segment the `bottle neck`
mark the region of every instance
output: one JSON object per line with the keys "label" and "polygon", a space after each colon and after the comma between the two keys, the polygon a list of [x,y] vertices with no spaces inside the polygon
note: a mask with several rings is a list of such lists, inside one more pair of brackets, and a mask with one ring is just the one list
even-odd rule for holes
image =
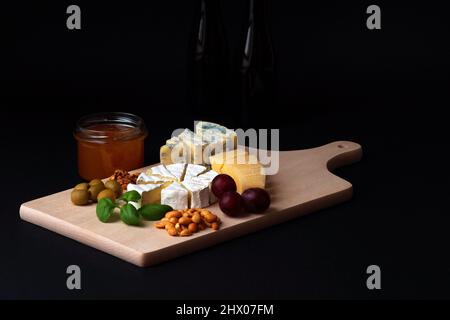
{"label": "bottle neck", "polygon": [[255,22],[263,22],[267,20],[269,10],[270,0],[249,0],[248,4],[249,20]]}
{"label": "bottle neck", "polygon": [[220,15],[220,4],[219,0],[200,0],[200,10],[202,15],[206,15],[214,17],[219,17]]}

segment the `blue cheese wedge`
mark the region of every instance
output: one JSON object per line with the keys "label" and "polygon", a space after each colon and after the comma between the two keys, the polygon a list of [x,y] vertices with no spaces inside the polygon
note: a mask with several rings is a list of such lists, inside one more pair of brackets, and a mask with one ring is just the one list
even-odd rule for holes
{"label": "blue cheese wedge", "polygon": [[161,164],[168,165],[175,163],[187,163],[203,165],[209,165],[209,156],[226,151],[233,150],[237,147],[237,135],[235,131],[227,128],[218,124],[204,121],[197,121],[195,124],[195,133],[187,128],[179,134],[166,141],[166,144],[160,148],[160,154]]}
{"label": "blue cheese wedge", "polygon": [[189,163],[198,164],[203,164],[203,151],[207,144],[207,142],[203,141],[202,137],[196,134],[190,130],[186,129],[177,137],[183,144],[185,148],[183,152],[188,155]]}
{"label": "blue cheese wedge", "polygon": [[161,195],[161,204],[169,205],[175,210],[181,210],[189,208],[189,195],[187,189],[183,187],[179,182],[173,182],[167,187],[162,190]]}
{"label": "blue cheese wedge", "polygon": [[204,121],[196,121],[195,133],[199,136],[201,136],[203,140],[207,141],[209,144],[214,143],[222,145],[225,150],[234,150],[237,146],[237,135],[235,131],[227,128],[218,124]]}

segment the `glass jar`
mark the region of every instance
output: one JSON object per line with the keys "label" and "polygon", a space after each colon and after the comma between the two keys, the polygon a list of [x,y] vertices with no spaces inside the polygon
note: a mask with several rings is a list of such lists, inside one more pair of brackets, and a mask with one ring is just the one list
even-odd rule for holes
{"label": "glass jar", "polygon": [[79,175],[84,179],[88,181],[100,178],[106,178],[112,175],[116,169],[120,169],[129,171],[143,167],[144,163],[144,141],[148,134],[144,121],[139,117],[132,114],[117,112],[101,113],[89,115],[82,118],[77,122],[74,136],[77,142],[78,160],[78,167]]}

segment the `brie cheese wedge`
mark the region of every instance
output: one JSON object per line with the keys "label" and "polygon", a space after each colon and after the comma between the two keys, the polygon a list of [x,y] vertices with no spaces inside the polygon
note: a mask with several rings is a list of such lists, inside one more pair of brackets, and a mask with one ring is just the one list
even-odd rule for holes
{"label": "brie cheese wedge", "polygon": [[193,177],[192,179],[186,180],[183,183],[184,187],[189,191],[189,208],[204,208],[210,205],[209,184],[203,180]]}
{"label": "brie cheese wedge", "polygon": [[209,198],[210,204],[212,204],[216,202],[217,200],[216,196],[214,194],[211,189],[211,184],[214,179],[218,174],[218,173],[213,170],[210,170],[198,176],[197,175],[197,179],[203,181],[208,184],[209,194]]}
{"label": "brie cheese wedge", "polygon": [[163,165],[159,165],[151,168],[146,172],[146,175],[151,176],[155,176],[160,178],[164,178],[168,180],[175,180],[178,178],[173,174]]}
{"label": "brie cheese wedge", "polygon": [[182,163],[177,163],[175,164],[167,165],[166,168],[173,176],[175,176],[177,181],[182,181],[184,178],[186,170],[186,164]]}
{"label": "brie cheese wedge", "polygon": [[192,164],[176,163],[168,165],[161,165],[153,167],[146,172],[139,175],[137,184],[128,184],[128,191],[134,190],[138,192],[142,197],[141,201],[142,205],[159,203],[169,205],[175,210],[180,210],[190,208],[205,208],[217,201],[210,189],[211,183],[217,173],[202,165]]}
{"label": "brie cheese wedge", "polygon": [[135,185],[130,183],[127,188],[127,191],[136,190],[141,196],[141,205],[153,204],[157,204],[161,203],[161,193],[164,188],[168,186],[168,185],[173,182],[169,181],[164,183],[155,183],[139,184]]}
{"label": "brie cheese wedge", "polygon": [[207,171],[208,170],[206,166],[193,164],[188,164],[186,168],[186,170],[184,179],[189,179],[193,177],[196,177],[201,174]]}
{"label": "brie cheese wedge", "polygon": [[140,184],[161,184],[168,181],[170,181],[172,180],[168,178],[151,175],[147,175],[146,173],[142,173],[138,176],[137,181],[137,183]]}
{"label": "brie cheese wedge", "polygon": [[170,205],[173,209],[178,210],[189,209],[188,196],[188,192],[181,184],[177,182],[173,182],[166,188],[162,190],[161,195],[161,204]]}
{"label": "brie cheese wedge", "polygon": [[158,188],[163,184],[133,184],[129,183],[127,187],[127,191],[137,191],[141,196],[143,192],[148,192]]}

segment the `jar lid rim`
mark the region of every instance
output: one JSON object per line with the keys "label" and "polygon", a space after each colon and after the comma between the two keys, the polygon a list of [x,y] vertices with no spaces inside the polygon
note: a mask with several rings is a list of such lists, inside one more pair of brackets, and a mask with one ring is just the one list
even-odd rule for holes
{"label": "jar lid rim", "polygon": [[[122,112],[103,112],[99,113],[95,113],[86,115],[82,117],[77,121],[74,133],[76,139],[96,141],[101,142],[105,140],[129,140],[140,136],[147,135],[147,130],[144,122],[142,118],[134,114]],[[136,130],[125,130],[120,134],[115,133],[114,137],[111,137],[105,130],[95,129],[91,128],[94,126],[104,124],[114,124],[130,128]]]}

